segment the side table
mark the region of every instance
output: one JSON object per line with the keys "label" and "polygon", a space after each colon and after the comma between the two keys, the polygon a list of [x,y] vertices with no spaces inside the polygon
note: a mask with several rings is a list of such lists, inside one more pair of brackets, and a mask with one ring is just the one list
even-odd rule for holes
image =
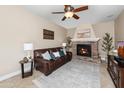
{"label": "side table", "polygon": [[107,69],[115,85],[115,87],[120,88],[124,88],[124,60],[123,60],[116,56],[110,55],[108,55],[108,65]]}
{"label": "side table", "polygon": [[[25,61],[21,60],[19,63],[21,64],[21,68],[22,78],[29,77],[27,76],[32,76],[33,74],[33,60],[29,61]],[[24,65],[28,63],[32,64],[30,66],[30,71],[26,72],[24,72],[25,70],[24,69]]]}

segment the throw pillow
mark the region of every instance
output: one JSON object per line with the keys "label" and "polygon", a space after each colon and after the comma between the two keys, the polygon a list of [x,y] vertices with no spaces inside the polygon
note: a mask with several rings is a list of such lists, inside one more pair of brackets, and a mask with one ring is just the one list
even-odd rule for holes
{"label": "throw pillow", "polygon": [[52,60],[56,60],[56,58],[52,52],[50,54]]}
{"label": "throw pillow", "polygon": [[54,56],[56,57],[60,57],[60,55],[58,51],[57,52],[53,52]]}
{"label": "throw pillow", "polygon": [[66,55],[66,51],[64,48],[60,50],[64,52],[64,55]]}
{"label": "throw pillow", "polygon": [[59,51],[60,56],[64,56],[65,55],[63,51]]}
{"label": "throw pillow", "polygon": [[51,57],[48,51],[44,52],[46,53],[41,54],[43,58],[43,59],[50,60],[51,60]]}

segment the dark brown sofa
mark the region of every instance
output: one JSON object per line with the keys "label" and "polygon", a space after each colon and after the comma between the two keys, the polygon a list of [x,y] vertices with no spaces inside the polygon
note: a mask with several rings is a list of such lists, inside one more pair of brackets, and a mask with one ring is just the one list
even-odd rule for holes
{"label": "dark brown sofa", "polygon": [[36,70],[38,70],[43,73],[47,76],[48,75],[61,66],[70,61],[71,61],[72,57],[72,53],[71,52],[67,52],[67,54],[65,56],[57,58],[56,60],[46,60],[41,57],[41,53],[45,53],[47,51],[51,52],[49,51],[55,52],[61,50],[59,49],[63,49],[61,47],[57,47],[55,48],[41,49],[34,50],[34,66]]}

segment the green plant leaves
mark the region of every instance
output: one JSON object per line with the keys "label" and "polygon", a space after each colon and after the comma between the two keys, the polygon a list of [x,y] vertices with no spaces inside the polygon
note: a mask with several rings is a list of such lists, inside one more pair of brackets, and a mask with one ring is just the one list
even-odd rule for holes
{"label": "green plant leaves", "polygon": [[111,33],[105,33],[105,36],[103,37],[102,46],[102,50],[107,52],[108,54],[109,52],[110,51],[115,47],[112,46],[113,40],[113,39],[110,34]]}

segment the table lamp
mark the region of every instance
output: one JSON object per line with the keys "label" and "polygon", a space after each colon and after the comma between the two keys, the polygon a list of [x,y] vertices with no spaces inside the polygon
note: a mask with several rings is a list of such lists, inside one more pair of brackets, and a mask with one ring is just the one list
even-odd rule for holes
{"label": "table lamp", "polygon": [[33,44],[31,43],[24,43],[24,51],[27,51],[27,58],[30,59],[31,57],[31,52],[33,49]]}
{"label": "table lamp", "polygon": [[62,46],[65,48],[66,47],[66,43],[62,43]]}

